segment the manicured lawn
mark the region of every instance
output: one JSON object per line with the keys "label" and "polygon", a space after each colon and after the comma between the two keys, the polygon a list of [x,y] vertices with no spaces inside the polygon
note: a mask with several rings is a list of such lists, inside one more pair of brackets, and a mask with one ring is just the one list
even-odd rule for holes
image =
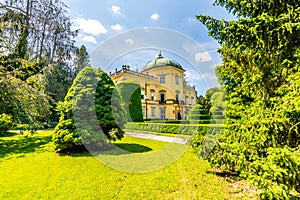
{"label": "manicured lawn", "polygon": [[[210,168],[207,162],[198,159],[191,150],[186,151],[182,156],[169,166],[159,170],[147,173],[133,173],[123,172],[107,167],[94,157],[88,153],[69,155],[60,155],[54,152],[54,148],[51,142],[51,132],[39,132],[37,135],[27,137],[15,135],[0,138],[0,199],[230,199],[240,197],[240,195],[232,194],[236,189],[232,188],[230,183],[210,172]],[[166,147],[167,143],[157,141],[126,137],[121,142],[117,142],[119,147],[136,154],[149,154],[161,150]]]}

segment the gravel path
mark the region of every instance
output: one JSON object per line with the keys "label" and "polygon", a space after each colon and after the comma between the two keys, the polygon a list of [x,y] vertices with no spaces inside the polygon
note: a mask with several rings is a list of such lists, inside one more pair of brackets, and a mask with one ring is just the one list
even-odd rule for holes
{"label": "gravel path", "polygon": [[134,132],[126,132],[125,135],[133,137],[141,138],[146,139],[156,140],[166,142],[182,144],[186,144],[188,140],[180,138],[176,137],[162,136],[151,134],[140,133]]}

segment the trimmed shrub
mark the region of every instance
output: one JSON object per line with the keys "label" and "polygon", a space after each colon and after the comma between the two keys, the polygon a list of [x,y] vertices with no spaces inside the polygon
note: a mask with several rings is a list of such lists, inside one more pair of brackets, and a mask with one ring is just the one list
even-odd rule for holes
{"label": "trimmed shrub", "polygon": [[194,124],[175,124],[155,123],[127,123],[125,127],[126,129],[130,130],[155,132],[162,133],[180,134],[189,135],[193,135],[198,131],[200,131],[208,126],[204,125]]}
{"label": "trimmed shrub", "polygon": [[188,120],[207,120],[211,119],[211,115],[210,117],[209,112],[207,109],[203,108],[203,106],[199,104],[196,104],[190,111],[187,117]]}
{"label": "trimmed shrub", "polygon": [[6,133],[12,126],[13,124],[12,117],[9,115],[3,113],[3,114],[0,115],[0,135],[2,135]]}
{"label": "trimmed shrub", "polygon": [[126,80],[122,82],[117,84],[116,87],[119,92],[122,99],[122,106],[126,112],[126,121],[133,122],[142,122],[143,120],[142,108],[141,97],[141,89],[139,84],[129,80]]}
{"label": "trimmed shrub", "polygon": [[[113,82],[109,76],[106,73],[99,69],[94,69],[89,66],[82,70],[75,79],[65,98],[64,102],[59,102],[57,108],[61,116],[58,124],[55,129],[53,137],[53,141],[57,150],[74,149],[82,149],[83,144],[93,147],[101,147],[109,140],[121,139],[123,136],[122,128],[124,124],[124,113],[120,105],[120,97],[114,86]],[[77,119],[75,128],[74,116]]]}

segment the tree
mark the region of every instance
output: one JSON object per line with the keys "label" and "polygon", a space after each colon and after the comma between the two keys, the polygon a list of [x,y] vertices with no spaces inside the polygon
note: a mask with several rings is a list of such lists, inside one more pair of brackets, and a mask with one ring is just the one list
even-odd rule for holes
{"label": "tree", "polygon": [[[2,63],[7,64],[4,57],[0,57],[0,85],[1,83],[0,92],[0,113],[9,115],[13,117],[13,121],[19,123],[26,123],[30,125],[33,130],[44,125],[42,124],[47,122],[49,115],[50,105],[50,101],[49,97],[45,94],[44,81],[44,77],[41,73],[37,73],[33,75],[31,75],[29,70],[28,73],[23,73],[16,71],[11,72],[6,70],[9,65],[2,65]],[[34,67],[37,63],[25,61],[20,59],[22,69],[26,69]]]}
{"label": "tree", "polygon": [[63,59],[70,56],[71,51],[74,49],[74,38],[79,34],[77,30],[71,32],[71,24],[70,19],[66,12],[67,6],[60,0],[43,0],[39,1],[29,0],[25,0],[11,1],[7,0],[3,3],[0,3],[0,19],[3,36],[2,40],[0,41],[2,49],[9,54],[13,54],[21,58],[37,61],[44,60],[51,63],[56,60]]}
{"label": "tree", "polygon": [[113,82],[106,73],[99,69],[94,69],[89,66],[82,69],[75,79],[65,98],[64,102],[60,102],[58,105],[58,109],[60,112],[60,118],[59,123],[55,129],[53,137],[53,141],[57,150],[80,149],[85,145],[85,147],[92,148],[97,148],[105,145],[108,140],[113,140],[120,139],[123,137],[124,113],[120,105],[120,98],[119,94],[115,89]]}
{"label": "tree", "polygon": [[142,122],[143,120],[142,108],[141,97],[141,89],[139,84],[129,80],[127,80],[117,84],[117,88],[119,92],[122,99],[122,103],[123,107],[125,110],[127,115],[126,119],[128,119],[125,121],[134,122]]}
{"label": "tree", "polygon": [[85,67],[89,65],[89,54],[88,54],[85,46],[83,44],[80,48],[76,48],[75,55],[76,57],[74,63],[75,73],[74,71],[74,76],[75,78],[77,74]]}
{"label": "tree", "polygon": [[[300,111],[296,101],[299,82],[295,82],[299,76],[300,31],[299,26],[300,14],[299,1],[253,1],[215,0],[215,5],[223,6],[238,18],[234,21],[218,20],[208,16],[201,15],[197,17],[209,29],[209,34],[221,44],[220,52],[223,63],[216,70],[226,94],[226,126],[222,132],[219,141],[211,153],[207,158],[214,166],[226,168],[236,172],[241,175],[253,179],[262,190],[261,198],[268,199],[276,199],[291,198],[291,191],[299,190],[300,186],[299,158],[295,152],[300,140],[300,125],[299,121]],[[279,161],[283,157],[278,153],[282,150],[288,159]]]}
{"label": "tree", "polygon": [[[1,36],[0,45],[3,52],[3,56],[6,56],[5,61],[6,70],[11,72],[18,71],[20,75],[24,75],[23,80],[37,73],[42,73],[46,76],[45,87],[46,93],[55,101],[51,104],[55,106],[57,102],[63,99],[74,78],[74,71],[73,66],[69,65],[73,62],[73,52],[75,52],[75,38],[78,34],[78,30],[71,30],[71,21],[66,10],[68,6],[60,0],[43,0],[39,1],[31,0],[25,0],[11,1],[7,0],[0,4],[0,10]],[[27,61],[31,63],[38,63],[34,65],[24,65],[32,68],[25,68],[20,62]]]}

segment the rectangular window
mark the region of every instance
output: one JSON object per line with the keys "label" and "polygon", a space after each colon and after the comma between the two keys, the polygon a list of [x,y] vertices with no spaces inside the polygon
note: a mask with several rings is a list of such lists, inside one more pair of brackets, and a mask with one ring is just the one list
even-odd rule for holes
{"label": "rectangular window", "polygon": [[165,84],[165,76],[160,76],[160,84]]}
{"label": "rectangular window", "polygon": [[191,101],[192,105],[195,105],[195,101],[194,97],[191,97]]}
{"label": "rectangular window", "polygon": [[145,99],[145,91],[143,90],[141,90],[141,98],[142,100]]}
{"label": "rectangular window", "polygon": [[155,111],[156,111],[155,107],[151,107],[151,118],[155,118],[156,116],[155,115]]}
{"label": "rectangular window", "polygon": [[175,77],[175,81],[178,86],[179,83],[179,76],[177,74]]}
{"label": "rectangular window", "polygon": [[151,97],[150,97],[153,102],[155,99],[155,92],[153,91],[151,91],[150,94]]}
{"label": "rectangular window", "polygon": [[180,94],[178,92],[176,95],[176,103],[180,103]]}
{"label": "rectangular window", "polygon": [[160,103],[163,103],[161,104],[165,103],[166,99],[165,98],[165,93],[163,92],[161,93],[160,94]]}
{"label": "rectangular window", "polygon": [[187,95],[185,99],[187,105],[188,103],[189,105],[189,97]]}
{"label": "rectangular window", "polygon": [[166,108],[160,108],[160,118],[162,119],[166,119]]}
{"label": "rectangular window", "polygon": [[143,118],[145,118],[145,108],[143,106],[142,109]]}

